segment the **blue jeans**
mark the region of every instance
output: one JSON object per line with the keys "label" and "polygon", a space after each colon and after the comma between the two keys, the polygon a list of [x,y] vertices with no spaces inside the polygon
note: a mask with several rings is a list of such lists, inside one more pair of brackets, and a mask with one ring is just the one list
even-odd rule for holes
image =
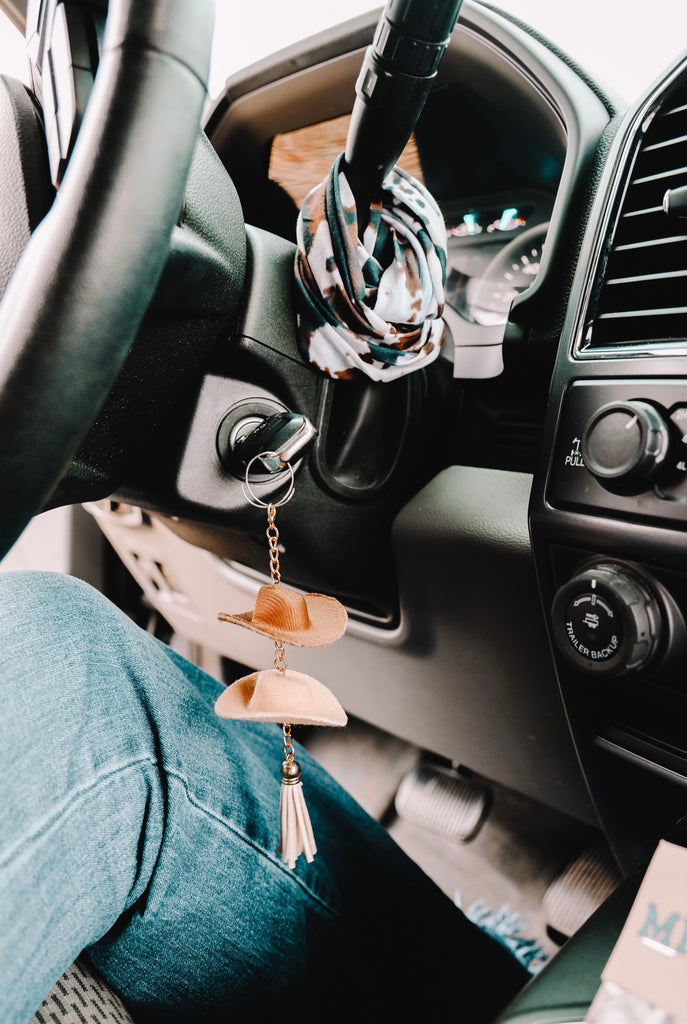
{"label": "blue jeans", "polygon": [[25,1024],[66,967],[85,949],[95,967],[125,999],[137,1021],[273,1021],[276,1010],[293,1021],[382,1021],[417,1008],[429,1022],[450,1011],[452,1021],[487,1022],[527,978],[513,957],[474,927],[335,782],[299,748],[305,791],[319,850],[314,862],[288,870],[277,853],[281,728],[218,719],[212,707],[223,686],[142,630],[87,584],[69,577],[37,572],[0,574],[0,917],[0,1020],[5,1024]]}

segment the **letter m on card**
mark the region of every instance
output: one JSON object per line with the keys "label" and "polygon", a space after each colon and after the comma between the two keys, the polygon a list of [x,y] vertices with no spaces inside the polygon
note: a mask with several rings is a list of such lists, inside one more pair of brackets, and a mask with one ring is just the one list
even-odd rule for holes
{"label": "letter m on card", "polygon": [[682,1020],[687,1020],[687,849],[661,840],[648,867],[624,927],[602,974],[602,980],[616,984],[626,991]]}

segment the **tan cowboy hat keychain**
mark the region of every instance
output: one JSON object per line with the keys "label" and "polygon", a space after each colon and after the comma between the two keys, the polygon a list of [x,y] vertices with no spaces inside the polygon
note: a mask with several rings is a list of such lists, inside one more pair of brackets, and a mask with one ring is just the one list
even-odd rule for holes
{"label": "tan cowboy hat keychain", "polygon": [[295,759],[292,725],[344,726],[347,721],[346,713],[332,692],[319,681],[308,675],[288,668],[283,646],[320,647],[330,645],[344,633],[347,622],[347,611],[336,598],[318,594],[301,594],[282,585],[279,558],[279,535],[275,521],[277,508],[289,501],[295,491],[293,468],[285,462],[292,476],[286,493],[279,501],[265,502],[256,496],[250,485],[249,474],[254,461],[274,454],[267,451],[251,459],[247,466],[243,487],[246,498],[256,507],[266,509],[271,583],[259,589],[253,610],[235,614],[221,612],[217,619],[244,627],[272,639],[274,643],[274,660],[272,668],[251,673],[229,685],[216,701],[215,710],[220,717],[281,724],[284,738],[284,758],[281,769],[280,819],[281,829],[279,853],[291,869],[302,852],[310,863],[316,852],[316,845],[303,791],[300,766]]}

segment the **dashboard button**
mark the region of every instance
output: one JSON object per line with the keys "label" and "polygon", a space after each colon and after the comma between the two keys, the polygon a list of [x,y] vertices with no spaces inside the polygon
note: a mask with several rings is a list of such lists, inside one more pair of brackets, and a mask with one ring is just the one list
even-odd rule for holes
{"label": "dashboard button", "polygon": [[661,635],[661,614],[659,604],[648,583],[630,568],[613,563],[598,563],[582,571],[560,589],[553,600],[552,611],[554,636],[559,649],[569,662],[586,672],[610,675],[629,674],[647,666],[655,654]]}
{"label": "dashboard button", "polygon": [[602,484],[610,489],[616,488],[644,490],[652,483],[667,455],[670,441],[669,430],[660,413],[650,403],[640,400],[613,402],[606,404],[594,414],[587,425],[582,436],[581,452],[586,467]]}
{"label": "dashboard button", "polygon": [[[568,389],[561,410],[546,489],[547,500],[555,508],[646,521],[665,521],[687,526],[687,444],[683,440],[687,433],[687,379],[622,379],[573,381]],[[594,474],[582,457],[582,439],[601,411],[612,405],[615,409],[640,402],[649,408],[649,415],[659,416],[670,438],[666,454],[662,461],[652,466],[649,458],[648,474],[651,479],[644,485],[621,477],[614,479]],[[635,441],[641,437],[638,425],[633,423],[628,432],[636,430]],[[633,419],[624,412],[625,425]]]}
{"label": "dashboard button", "polygon": [[669,418],[673,431],[669,453],[659,480],[655,488],[657,494],[663,499],[683,504],[687,503],[687,406],[679,405],[672,409]]}
{"label": "dashboard button", "polygon": [[687,445],[687,405],[678,405],[670,412],[670,419],[676,428],[680,433],[682,443]]}

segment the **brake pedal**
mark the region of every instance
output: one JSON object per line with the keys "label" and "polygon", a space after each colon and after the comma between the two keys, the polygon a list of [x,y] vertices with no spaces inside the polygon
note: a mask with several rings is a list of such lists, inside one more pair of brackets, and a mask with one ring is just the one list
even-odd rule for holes
{"label": "brake pedal", "polygon": [[599,836],[568,865],[550,884],[543,897],[543,908],[548,928],[567,939],[578,929],[617,887],[621,880],[621,874],[603,836]]}
{"label": "brake pedal", "polygon": [[467,842],[475,837],[485,820],[491,804],[491,792],[483,783],[461,776],[456,770],[438,765],[421,763],[401,781],[395,799],[395,808],[398,815],[404,819],[462,842]]}

